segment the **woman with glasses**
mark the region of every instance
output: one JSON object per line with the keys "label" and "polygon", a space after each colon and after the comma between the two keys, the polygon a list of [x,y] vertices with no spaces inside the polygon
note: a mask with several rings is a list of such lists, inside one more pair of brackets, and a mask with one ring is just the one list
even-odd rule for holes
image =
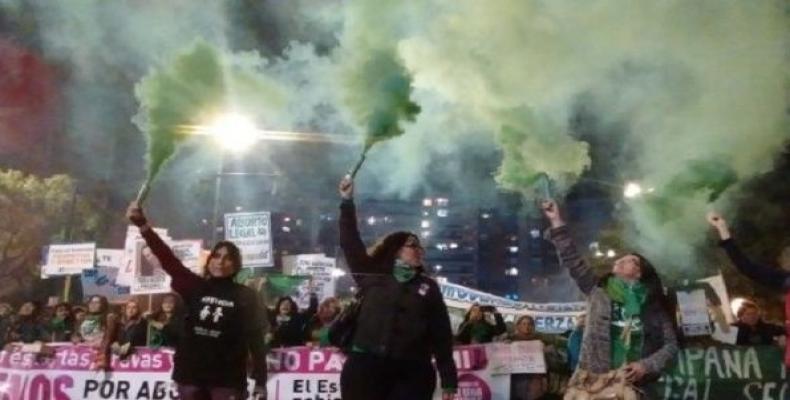
{"label": "woman with glasses", "polygon": [[361,293],[362,301],[348,357],[341,374],[341,392],[343,400],[396,399],[431,400],[436,384],[436,373],[432,363],[434,357],[440,374],[443,399],[452,399],[457,388],[457,374],[452,355],[452,335],[448,312],[437,283],[425,274],[423,264],[424,250],[415,234],[401,231],[388,234],[367,252],[359,233],[353,196],[354,182],[347,176],[339,183],[339,192],[342,199],[339,223],[339,241],[349,267]]}

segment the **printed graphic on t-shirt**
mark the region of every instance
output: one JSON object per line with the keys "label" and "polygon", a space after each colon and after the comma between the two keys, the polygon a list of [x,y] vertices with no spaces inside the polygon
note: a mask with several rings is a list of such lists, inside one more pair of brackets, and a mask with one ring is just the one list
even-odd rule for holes
{"label": "printed graphic on t-shirt", "polygon": [[196,335],[217,338],[221,336],[222,331],[220,325],[227,312],[235,307],[235,303],[232,301],[211,296],[203,296],[200,301],[203,306],[199,314],[199,320],[194,327],[194,332]]}

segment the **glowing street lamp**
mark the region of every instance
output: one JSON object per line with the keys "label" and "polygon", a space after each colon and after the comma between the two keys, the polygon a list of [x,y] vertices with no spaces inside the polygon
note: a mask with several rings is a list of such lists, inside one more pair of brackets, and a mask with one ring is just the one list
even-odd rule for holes
{"label": "glowing street lamp", "polygon": [[248,118],[240,114],[234,113],[230,113],[221,115],[210,124],[207,128],[208,133],[214,137],[225,149],[235,152],[240,152],[250,147],[259,138],[259,133],[253,122]]}
{"label": "glowing street lamp", "polygon": [[637,183],[633,182],[628,182],[624,187],[623,195],[627,198],[635,198],[641,195],[643,192],[642,186]]}

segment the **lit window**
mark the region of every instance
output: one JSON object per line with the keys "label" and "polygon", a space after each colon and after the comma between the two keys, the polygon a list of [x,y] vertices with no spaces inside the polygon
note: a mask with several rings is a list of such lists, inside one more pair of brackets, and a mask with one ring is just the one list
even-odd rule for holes
{"label": "lit window", "polygon": [[517,253],[519,250],[518,246],[510,246],[509,249],[510,253]]}
{"label": "lit window", "polygon": [[433,202],[431,198],[425,198],[424,200],[423,198],[423,203],[422,203],[424,207],[431,207],[433,204]]}
{"label": "lit window", "polygon": [[430,224],[431,225],[429,220],[422,220],[421,223],[421,228],[426,229],[426,228],[430,228]]}
{"label": "lit window", "polygon": [[448,215],[449,214],[447,209],[438,209],[437,212],[437,216],[441,218],[447,217]]}
{"label": "lit window", "polygon": [[367,219],[368,226],[369,225],[375,225],[376,223],[376,218],[373,216],[372,216]]}
{"label": "lit window", "polygon": [[456,249],[458,248],[458,244],[455,242],[451,242],[449,246],[451,250],[452,249]]}
{"label": "lit window", "polygon": [[441,207],[445,207],[447,206],[449,202],[447,198],[437,198],[436,201],[437,201],[437,205]]}

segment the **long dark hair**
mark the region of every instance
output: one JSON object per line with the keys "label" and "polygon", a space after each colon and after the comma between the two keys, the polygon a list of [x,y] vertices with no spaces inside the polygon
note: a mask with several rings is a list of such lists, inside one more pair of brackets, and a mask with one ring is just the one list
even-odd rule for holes
{"label": "long dark hair", "polygon": [[[673,303],[665,293],[661,279],[652,263],[644,256],[636,252],[630,252],[625,255],[632,255],[638,257],[641,276],[639,280],[647,289],[647,308],[657,304],[667,315],[671,321],[675,322],[675,308]],[[605,282],[615,274],[609,272],[601,280],[601,285],[605,284]]]}
{"label": "long dark hair", "polygon": [[90,312],[89,304],[86,306],[86,316],[94,315],[98,315],[100,322],[101,326],[106,329],[108,324],[108,316],[110,313],[110,305],[108,300],[106,296],[100,295],[92,295],[88,297],[88,304],[95,298],[98,298],[100,302],[100,308],[98,313],[94,314]]}
{"label": "long dark hair", "polygon": [[372,258],[374,265],[393,266],[399,250],[402,248],[409,238],[414,238],[419,241],[419,238],[414,233],[406,231],[397,231],[387,235],[378,240],[368,251],[369,256]]}
{"label": "long dark hair", "polygon": [[212,249],[203,267],[203,277],[208,279],[210,276],[208,269],[208,265],[212,257],[223,247],[227,249],[228,255],[232,262],[233,262],[234,268],[232,276],[235,276],[239,272],[242,267],[242,258],[240,250],[233,242],[224,240],[216,243]]}
{"label": "long dark hair", "polygon": [[299,309],[298,306],[294,300],[289,296],[282,296],[277,300],[276,305],[274,310],[274,314],[275,316],[279,315],[279,311],[281,304],[285,302],[289,302],[291,305],[291,313],[288,315],[294,315],[299,313]]}

